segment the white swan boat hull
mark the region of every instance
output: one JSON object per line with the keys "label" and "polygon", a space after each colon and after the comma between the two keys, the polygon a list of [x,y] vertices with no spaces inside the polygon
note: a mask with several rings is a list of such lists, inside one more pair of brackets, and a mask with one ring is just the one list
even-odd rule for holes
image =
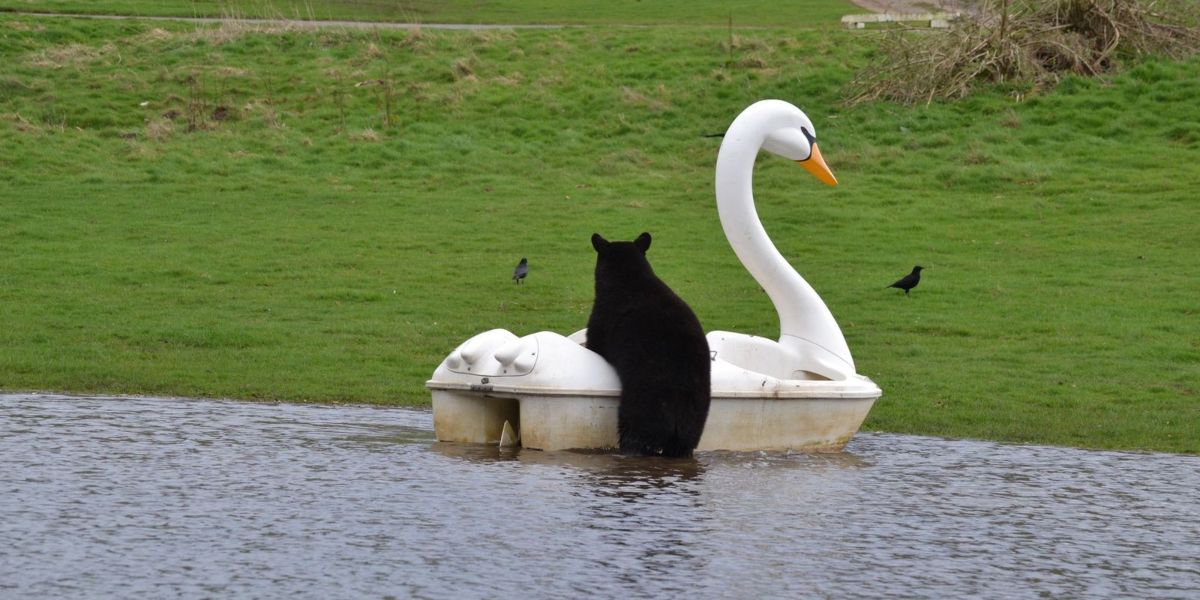
{"label": "white swan boat hull", "polygon": [[[781,319],[779,340],[719,331],[707,335],[712,361],[712,402],[698,450],[840,450],[860,426],[882,390],[869,379],[857,374],[849,348],[833,315],[817,293],[772,244],[754,208],[752,184],[754,164],[761,149],[798,163],[827,185],[838,183],[819,152],[813,123],[798,107],[780,100],[762,100],[745,109],[728,128],[718,152],[715,185],[718,213],[725,235],[738,258],[771,299]],[[592,449],[616,447],[620,384],[615,372],[601,357],[585,348],[583,331],[568,337],[546,332],[520,337],[498,328],[470,338],[446,358],[426,384],[432,393],[436,436],[443,441],[511,444],[516,436],[524,447],[552,450],[573,448]]]}
{"label": "white swan boat hull", "polygon": [[[580,344],[584,331],[568,338],[548,331],[519,338],[506,330],[492,330],[469,339],[446,358],[426,384],[432,394],[435,433],[439,441],[490,444],[500,444],[506,421],[515,429],[521,446],[541,450],[587,449],[616,449],[620,383],[609,363]],[[697,450],[766,451],[839,451],[852,438],[882,391],[867,377],[855,375],[839,381],[801,378],[787,379],[741,368],[734,361],[752,355],[761,362],[761,354],[776,345],[762,338],[726,332],[711,332],[708,337],[712,358],[712,400],[705,429]]]}

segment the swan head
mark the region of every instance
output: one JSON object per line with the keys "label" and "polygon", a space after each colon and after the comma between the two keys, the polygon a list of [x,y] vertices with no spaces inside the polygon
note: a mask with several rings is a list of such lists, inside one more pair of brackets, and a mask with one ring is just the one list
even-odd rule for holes
{"label": "swan head", "polygon": [[717,173],[717,182],[751,172],[753,165],[746,167],[745,162],[752,162],[761,149],[798,163],[821,181],[831,186],[837,185],[837,180],[824,160],[816,142],[816,130],[812,122],[802,110],[788,102],[776,99],[759,100],[741,112],[726,131],[718,156]]}
{"label": "swan head", "polygon": [[794,109],[794,113],[785,125],[768,132],[761,149],[796,162],[824,183],[831,186],[837,186],[837,180],[824,160],[816,142],[815,129],[808,117],[798,109]]}

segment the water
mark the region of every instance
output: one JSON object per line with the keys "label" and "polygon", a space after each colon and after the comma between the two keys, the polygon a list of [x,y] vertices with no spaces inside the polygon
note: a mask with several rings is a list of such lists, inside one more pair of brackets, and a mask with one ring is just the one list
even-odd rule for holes
{"label": "water", "polygon": [[603,598],[1086,597],[1200,598],[1200,457],[1104,452],[860,433],[841,455],[700,454],[694,462],[513,450],[436,443],[428,411],[167,399],[124,399],[0,395],[0,598],[182,597],[410,598]]}

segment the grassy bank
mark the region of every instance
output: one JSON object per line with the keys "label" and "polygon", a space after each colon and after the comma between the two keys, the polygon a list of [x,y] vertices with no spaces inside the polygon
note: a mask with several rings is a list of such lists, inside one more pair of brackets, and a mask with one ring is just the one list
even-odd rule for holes
{"label": "grassy bank", "polygon": [[847,0],[743,0],[733,3],[710,0],[657,0],[653,2],[637,0],[502,0],[486,2],[471,0],[330,0],[317,2],[304,0],[0,0],[0,11],[21,11],[185,17],[283,18],[317,20],[387,21],[410,23],[588,24],[726,26],[731,16],[739,26],[807,26],[837,23],[841,15],[863,11]]}
{"label": "grassy bank", "polygon": [[[866,59],[869,38],[835,30],[770,30],[737,32],[682,28],[453,32],[356,32],[0,17],[0,388],[418,404],[428,400],[422,384],[447,351],[481,329],[574,331],[585,324],[591,301],[592,231],[623,240],[651,230],[655,268],[696,310],[707,328],[776,335],[774,308],[730,252],[716,218],[710,181],[718,142],[701,135],[722,131],[741,108],[764,96],[791,99],[810,112],[841,187],[825,188],[791,164],[763,158],[755,176],[760,213],[776,244],[821,293],[842,325],[860,370],[886,390],[866,424],[867,429],[1086,446],[1200,452],[1200,338],[1196,310],[1200,169],[1200,62],[1149,62],[1104,82],[1073,79],[1053,93],[1030,93],[1022,103],[999,94],[910,110],[880,103],[843,109],[838,92]],[[911,299],[883,287],[915,265],[929,267]],[[532,264],[527,285],[511,285],[508,274],[522,255]]]}

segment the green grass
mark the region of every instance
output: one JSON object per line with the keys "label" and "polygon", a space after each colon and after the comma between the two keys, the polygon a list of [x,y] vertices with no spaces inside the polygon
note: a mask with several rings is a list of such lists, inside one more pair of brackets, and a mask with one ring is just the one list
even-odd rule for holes
{"label": "green grass", "polygon": [[[653,232],[652,263],[710,328],[776,335],[775,310],[728,249],[715,214],[711,176],[720,132],[745,105],[765,97],[789,98],[810,112],[840,187],[826,188],[786,161],[763,157],[755,174],[759,211],[777,246],[821,293],[845,331],[859,368],[886,391],[865,424],[866,429],[1092,447],[1200,452],[1200,330],[1197,312],[1200,190],[1200,62],[1146,62],[1106,81],[1077,79],[1019,103],[998,91],[951,104],[909,109],[885,104],[842,108],[840,90],[867,59],[872,38],[832,29],[739,31],[730,50],[726,30],[682,27],[495,31],[318,32],[161,22],[0,17],[0,389],[419,404],[429,399],[422,385],[446,352],[482,329],[573,331],[585,325],[592,295],[593,230],[617,240]],[[915,264],[929,267],[911,298],[884,287]],[[513,286],[508,276],[521,255],[531,259],[528,284]]]}
{"label": "green grass", "polygon": [[500,0],[485,2],[470,0],[341,0],[321,1],[299,0],[0,0],[0,11],[23,11],[187,17],[199,16],[210,17],[284,18],[326,20],[388,21],[408,23],[590,24],[727,26],[731,17],[738,26],[807,27],[836,24],[842,15],[864,11],[847,0],[741,0],[734,2],[703,0]]}

